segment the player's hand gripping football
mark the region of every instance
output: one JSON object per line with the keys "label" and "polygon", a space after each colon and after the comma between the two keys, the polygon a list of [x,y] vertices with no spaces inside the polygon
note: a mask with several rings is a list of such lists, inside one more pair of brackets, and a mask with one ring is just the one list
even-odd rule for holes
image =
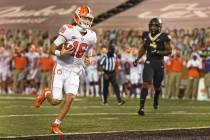
{"label": "player's hand gripping football", "polygon": [[70,55],[74,53],[74,47],[64,47],[66,46],[62,47],[61,52],[61,56],[65,56],[70,54]]}

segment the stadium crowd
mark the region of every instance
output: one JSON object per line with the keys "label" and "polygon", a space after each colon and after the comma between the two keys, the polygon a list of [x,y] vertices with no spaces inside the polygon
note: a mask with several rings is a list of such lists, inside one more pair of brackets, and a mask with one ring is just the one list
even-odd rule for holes
{"label": "stadium crowd", "polygon": [[[0,94],[35,94],[45,87],[50,86],[50,78],[54,63],[55,57],[48,54],[48,49],[52,42],[53,38],[50,38],[48,32],[36,30],[8,30],[0,29],[0,75],[1,87]],[[199,79],[203,77],[205,82],[205,89],[202,90],[209,98],[210,80],[210,27],[206,28],[182,29],[173,29],[175,30],[165,29],[165,30],[171,37],[171,45],[173,49],[173,54],[169,57],[165,57],[166,76],[163,85],[164,90],[162,97],[174,99],[182,98],[197,99]],[[115,46],[116,60],[116,66],[117,80],[120,88],[121,96],[134,97],[139,97],[142,80],[142,71],[145,58],[142,58],[138,66],[134,67],[132,62],[134,61],[138,53],[138,49],[142,46],[142,42],[141,37],[143,30],[123,30],[119,29],[107,30],[97,29],[97,34],[98,40],[93,52],[93,63],[89,66],[87,68],[84,74],[85,76],[81,76],[81,85],[79,95],[84,96],[100,96],[102,91],[102,72],[98,70],[98,64],[101,57],[102,56],[107,53],[107,49],[110,45]],[[153,88],[151,86],[150,91],[152,97]]]}

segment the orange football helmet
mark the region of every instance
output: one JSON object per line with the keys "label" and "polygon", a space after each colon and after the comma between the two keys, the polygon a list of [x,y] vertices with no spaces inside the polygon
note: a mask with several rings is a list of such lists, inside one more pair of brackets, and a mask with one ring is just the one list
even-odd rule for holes
{"label": "orange football helmet", "polygon": [[83,28],[87,29],[91,27],[92,26],[93,18],[94,20],[93,10],[89,7],[85,5],[81,5],[83,6],[78,7],[75,12],[74,20],[77,24]]}

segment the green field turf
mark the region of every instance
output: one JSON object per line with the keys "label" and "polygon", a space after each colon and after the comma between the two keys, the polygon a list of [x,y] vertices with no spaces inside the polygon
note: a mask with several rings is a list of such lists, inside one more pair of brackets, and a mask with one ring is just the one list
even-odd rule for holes
{"label": "green field turf", "polygon": [[[142,117],[138,116],[137,113],[139,103],[139,99],[126,99],[126,104],[122,106],[118,106],[115,98],[109,98],[109,106],[101,106],[99,98],[83,97],[77,97],[73,104],[72,109],[70,113],[63,122],[62,126],[62,130],[66,133],[76,133],[99,132],[116,131],[139,130],[145,130],[168,129],[179,128],[210,127],[210,102],[206,102],[183,100],[170,100],[162,99],[161,104],[159,110],[155,111],[152,108],[152,100],[147,100],[145,111],[146,116]],[[50,133],[49,129],[51,122],[55,119],[57,114],[59,110],[59,106],[53,107],[49,104],[46,101],[41,108],[37,109],[33,108],[33,100],[36,96],[0,96],[0,137],[13,136],[45,135]]]}

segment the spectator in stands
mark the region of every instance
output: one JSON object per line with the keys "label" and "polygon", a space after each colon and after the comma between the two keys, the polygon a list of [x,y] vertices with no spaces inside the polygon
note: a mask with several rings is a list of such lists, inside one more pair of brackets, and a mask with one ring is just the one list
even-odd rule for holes
{"label": "spectator in stands", "polygon": [[0,50],[0,74],[1,90],[2,94],[6,94],[9,90],[7,84],[8,79],[11,75],[10,67],[9,63],[11,58],[9,50],[7,47],[1,47]]}
{"label": "spectator in stands", "polygon": [[27,65],[27,60],[25,56],[22,52],[22,49],[20,47],[16,47],[15,49],[15,53],[12,59],[12,60],[14,64],[13,80],[13,92],[16,93],[22,93],[24,91],[25,79],[22,79],[25,77],[25,73]]}
{"label": "spectator in stands", "polygon": [[168,82],[169,82],[168,85],[169,87],[168,92],[169,98],[176,99],[178,99],[180,88],[181,78],[182,70],[183,72],[184,61],[182,57],[181,50],[177,49],[174,55],[172,56],[171,61],[171,65],[170,72],[171,70],[170,76]]}
{"label": "spectator in stands", "polygon": [[204,66],[205,74],[204,78],[205,82],[205,89],[209,99],[210,97],[210,56],[208,56],[206,60],[204,62]]}
{"label": "spectator in stands", "polygon": [[35,44],[31,44],[29,48],[29,52],[28,52],[24,55],[26,56],[28,61],[27,70],[28,71],[27,74],[27,78],[28,84],[26,92],[26,94],[36,93],[37,87],[37,82],[39,81],[37,75],[38,77],[38,68],[37,64],[39,55],[37,51],[37,48]]}
{"label": "spectator in stands", "polygon": [[[131,98],[136,97],[140,97],[140,89],[143,82],[142,81],[142,77],[144,60],[142,59],[138,62],[140,63],[136,65],[138,66],[133,66],[133,64],[131,65],[130,70],[130,81],[131,85],[130,90],[130,96]],[[133,57],[132,60],[133,58],[133,62],[138,55],[138,49],[136,48],[132,50]]]}
{"label": "spectator in stands", "polygon": [[48,32],[44,32],[42,36],[42,40],[41,40],[43,43],[43,47],[45,48],[49,48],[51,44],[51,41],[50,41]]}
{"label": "spectator in stands", "polygon": [[51,74],[54,64],[54,60],[52,56],[48,54],[48,48],[46,47],[42,48],[41,46],[39,49],[40,53],[39,51],[40,55],[39,53],[40,56],[38,60],[38,62],[39,66],[38,64],[41,74],[41,84],[40,89],[43,89],[47,87],[50,87],[50,81],[52,73]]}
{"label": "spectator in stands", "polygon": [[169,92],[170,88],[169,85],[169,80],[171,76],[171,63],[172,65],[171,61],[171,57],[168,56],[164,58],[165,75],[164,80],[165,91],[164,95],[168,98],[169,96]]}
{"label": "spectator in stands", "polygon": [[131,88],[130,74],[130,70],[132,65],[132,59],[133,61],[132,57],[133,58],[131,51],[131,47],[126,47],[125,50],[125,52],[122,56],[123,68],[124,70],[125,80],[123,84],[124,89],[125,93],[125,94],[129,96]]}
{"label": "spectator in stands", "polygon": [[188,78],[186,87],[185,92],[185,98],[186,96],[190,99],[196,100],[197,98],[198,85],[199,79],[199,75],[200,77],[199,73],[202,68],[202,63],[200,59],[199,58],[198,54],[194,53],[191,58],[187,63],[187,66],[186,66],[188,70]]}
{"label": "spectator in stands", "polygon": [[115,62],[115,66],[116,78],[117,83],[119,87],[121,97],[122,95],[122,98],[124,94],[123,91],[123,78],[122,73],[123,75],[122,71],[122,67],[121,54],[118,54]]}
{"label": "spectator in stands", "polygon": [[97,56],[95,49],[93,49],[92,54],[92,59],[91,64],[86,68],[86,72],[88,73],[86,73],[88,85],[88,89],[90,92],[90,96],[94,97],[93,96],[97,97],[95,96],[99,97],[99,74],[97,69],[98,67],[98,62],[100,58],[100,56]]}

